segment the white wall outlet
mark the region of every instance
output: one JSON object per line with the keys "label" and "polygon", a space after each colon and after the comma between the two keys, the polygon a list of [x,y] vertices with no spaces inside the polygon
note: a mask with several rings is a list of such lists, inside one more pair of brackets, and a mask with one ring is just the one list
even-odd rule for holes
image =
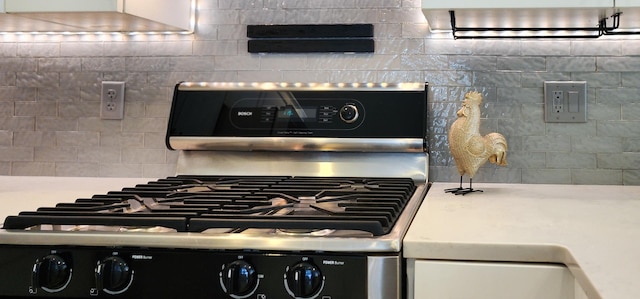
{"label": "white wall outlet", "polygon": [[125,86],[125,82],[117,81],[102,81],[100,115],[101,119],[117,119],[115,120],[123,119],[124,115],[124,106]]}
{"label": "white wall outlet", "polygon": [[582,123],[587,122],[587,90],[586,81],[544,81],[544,96],[545,122],[578,123]]}

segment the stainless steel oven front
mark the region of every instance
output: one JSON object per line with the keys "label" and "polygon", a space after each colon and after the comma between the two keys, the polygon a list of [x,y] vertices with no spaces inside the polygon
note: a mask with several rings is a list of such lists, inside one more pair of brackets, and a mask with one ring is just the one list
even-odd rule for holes
{"label": "stainless steel oven front", "polygon": [[316,298],[320,299],[353,298],[403,298],[403,278],[402,239],[429,188],[426,140],[426,83],[388,84],[382,83],[346,84],[187,82],[176,85],[166,136],[167,148],[179,151],[177,175],[75,201],[6,217],[0,234],[0,297],[147,298]]}

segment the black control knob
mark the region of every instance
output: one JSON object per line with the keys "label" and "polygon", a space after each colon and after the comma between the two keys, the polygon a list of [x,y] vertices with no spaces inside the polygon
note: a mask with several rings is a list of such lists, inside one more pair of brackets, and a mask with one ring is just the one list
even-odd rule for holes
{"label": "black control knob", "polygon": [[40,288],[48,292],[53,293],[61,291],[67,286],[71,279],[72,271],[71,266],[60,256],[52,254],[53,255],[48,255],[37,260],[32,270],[32,288]]}
{"label": "black control knob", "polygon": [[339,113],[340,117],[344,122],[348,123],[352,123],[356,121],[358,119],[359,115],[357,107],[353,104],[346,104],[340,109]]}
{"label": "black control knob", "polygon": [[133,272],[128,265],[125,260],[117,256],[112,256],[106,258],[99,262],[95,270],[96,276],[96,282],[98,290],[102,290],[110,294],[119,294],[124,292],[131,284],[133,280]]}
{"label": "black control knob", "polygon": [[322,289],[324,285],[324,278],[320,270],[314,265],[308,262],[301,262],[287,269],[285,276],[285,287],[290,295],[295,298],[311,298],[319,293]]}
{"label": "black control knob", "polygon": [[223,290],[234,298],[245,298],[251,295],[256,289],[258,282],[257,274],[255,268],[248,262],[242,260],[238,260],[223,266],[221,273],[220,274],[220,280]]}

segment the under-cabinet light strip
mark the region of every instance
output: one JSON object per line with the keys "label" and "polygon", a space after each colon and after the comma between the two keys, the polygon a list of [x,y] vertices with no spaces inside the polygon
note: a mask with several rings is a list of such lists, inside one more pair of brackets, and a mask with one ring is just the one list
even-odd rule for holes
{"label": "under-cabinet light strip", "polygon": [[190,15],[189,24],[190,28],[186,30],[176,31],[135,31],[131,32],[111,31],[101,31],[97,32],[89,31],[35,31],[28,32],[18,31],[0,31],[0,36],[6,36],[15,35],[19,36],[32,35],[34,36],[39,35],[53,36],[60,35],[64,36],[81,35],[96,35],[100,36],[109,35],[127,35],[131,36],[144,35],[188,35],[193,34],[196,26],[196,21],[197,0],[191,0],[190,5]]}
{"label": "under-cabinet light strip", "polygon": [[607,26],[607,17],[600,19],[597,27],[565,27],[567,28],[553,27],[548,28],[542,27],[516,27],[512,28],[508,27],[458,27],[454,10],[449,11],[453,38],[456,39],[481,39],[504,38],[597,38],[607,35],[640,35],[640,31],[629,31],[619,30],[621,12],[614,13],[611,17],[613,21],[611,28]]}

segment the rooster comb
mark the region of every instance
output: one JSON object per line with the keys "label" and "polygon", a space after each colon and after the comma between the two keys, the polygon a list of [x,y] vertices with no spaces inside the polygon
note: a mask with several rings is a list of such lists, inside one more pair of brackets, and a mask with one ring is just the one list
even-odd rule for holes
{"label": "rooster comb", "polygon": [[465,102],[469,102],[471,104],[476,104],[478,105],[482,103],[482,94],[476,91],[471,91],[467,93],[466,93],[464,98]]}

